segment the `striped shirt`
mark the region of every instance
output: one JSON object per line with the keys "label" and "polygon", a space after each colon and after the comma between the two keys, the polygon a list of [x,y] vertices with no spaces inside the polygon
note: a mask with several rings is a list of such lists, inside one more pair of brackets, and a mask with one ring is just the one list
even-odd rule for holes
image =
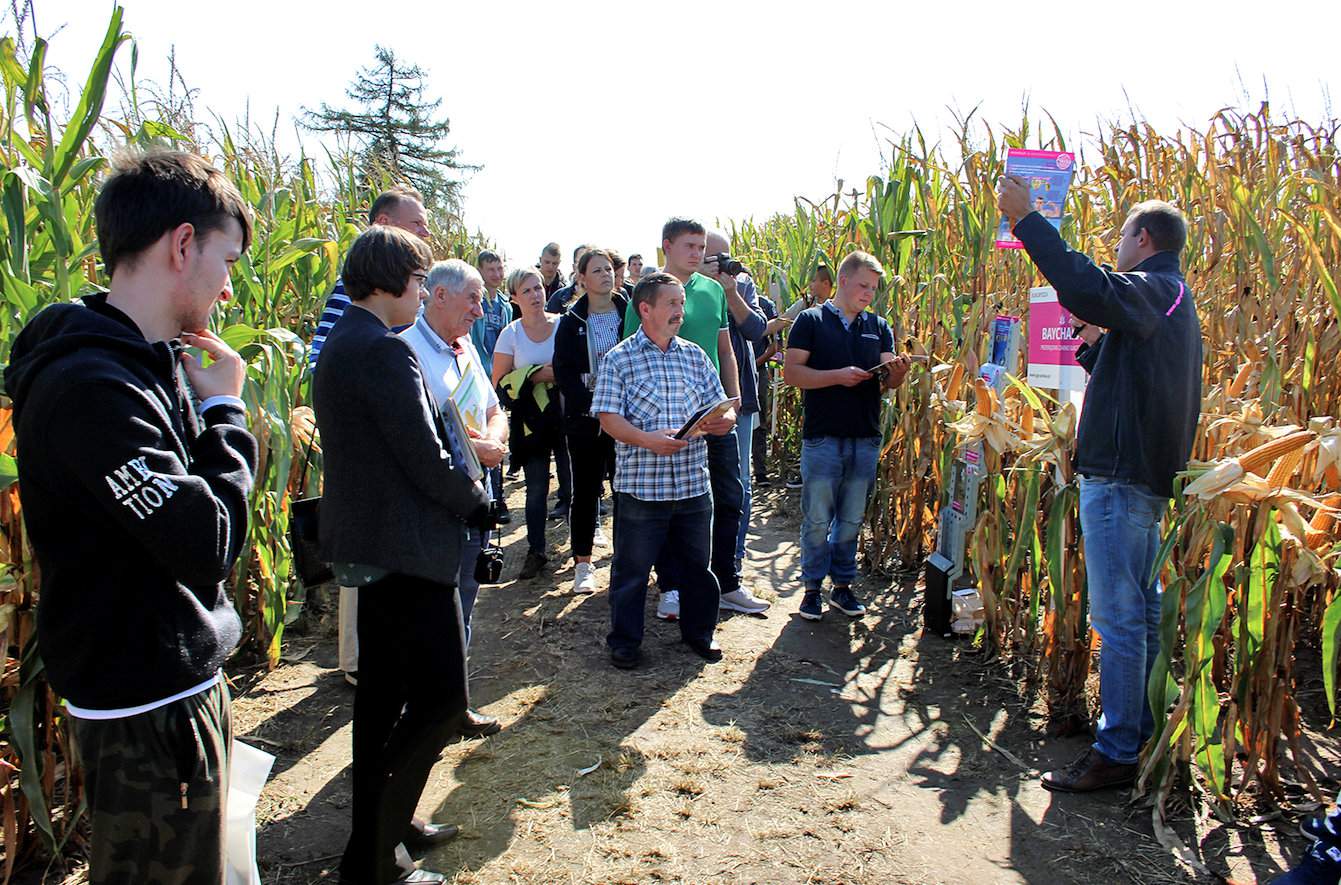
{"label": "striped shirt", "polygon": [[[603,412],[621,415],[642,432],[679,427],[696,411],[726,397],[716,370],[698,345],[675,336],[665,353],[640,329],[611,349],[602,360],[591,409],[593,416]],[[657,455],[647,449],[618,441],[614,489],[647,501],[672,501],[696,497],[709,491],[706,441],[699,435],[683,449],[669,456]]]}
{"label": "striped shirt", "polygon": [[337,278],[334,288],[326,301],[311,344],[309,354],[309,372],[314,372],[321,349],[330,331],[351,303],[351,299],[346,295],[341,278]]}

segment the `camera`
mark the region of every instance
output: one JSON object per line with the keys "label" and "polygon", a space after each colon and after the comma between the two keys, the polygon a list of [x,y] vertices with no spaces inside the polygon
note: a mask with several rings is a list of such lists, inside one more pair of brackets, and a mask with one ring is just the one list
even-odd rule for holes
{"label": "camera", "polygon": [[733,258],[727,253],[718,253],[714,256],[708,256],[716,259],[718,273],[733,276],[738,275],[746,271],[745,266],[739,261]]}
{"label": "camera", "polygon": [[500,584],[503,567],[504,555],[496,535],[491,535],[488,541],[481,549],[474,566],[474,579],[480,584]]}

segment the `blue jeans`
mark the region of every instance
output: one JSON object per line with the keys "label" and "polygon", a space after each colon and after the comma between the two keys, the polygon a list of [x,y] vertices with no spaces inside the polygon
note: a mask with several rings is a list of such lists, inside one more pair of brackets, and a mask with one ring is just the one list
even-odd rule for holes
{"label": "blue jeans", "polygon": [[1091,624],[1102,640],[1100,656],[1100,689],[1102,712],[1093,747],[1111,761],[1125,764],[1137,761],[1140,748],[1153,732],[1153,718],[1147,698],[1147,683],[1159,649],[1160,585],[1149,578],[1160,543],[1160,520],[1169,502],[1142,484],[1109,478],[1082,477],[1080,487],[1080,516],[1084,545]]}
{"label": "blue jeans", "polygon": [[478,529],[467,528],[461,551],[461,559],[457,580],[466,648],[468,649],[471,635],[471,617],[480,586],[475,577],[475,567],[480,551],[489,536],[488,532],[481,533]]}
{"label": "blue jeans", "polygon": [[680,597],[680,627],[683,640],[703,644],[712,641],[720,599],[718,582],[709,568],[713,506],[709,494],[675,501],[645,501],[623,492],[616,492],[614,512],[614,552],[610,581],[611,631],[606,639],[610,649],[635,650],[643,639],[647,584],[650,572],[663,550],[673,553]]}
{"label": "blue jeans", "polygon": [[544,555],[546,548],[545,532],[546,518],[546,503],[549,487],[549,466],[550,452],[544,451],[523,462],[524,479],[526,488],[525,507],[526,533],[528,545],[528,552],[534,552]]}
{"label": "blue jeans", "polygon": [[[738,441],[733,432],[722,436],[710,435],[706,437],[711,496],[711,568],[722,594],[727,594],[739,589],[739,575],[736,556],[737,542],[740,529],[743,488],[740,474]],[[681,590],[684,582],[679,572],[679,552],[673,547],[668,547],[663,555],[655,563],[661,590]]]}
{"label": "blue jeans", "polygon": [[874,483],[881,439],[877,437],[853,438],[821,437],[803,440],[801,459],[802,491],[802,523],[800,535],[802,578],[806,588],[819,588],[826,576],[831,577],[835,585],[850,585],[856,577],[856,548],[868,497]]}
{"label": "blue jeans", "polygon": [[739,465],[742,488],[741,513],[735,551],[734,573],[739,576],[745,553],[746,538],[751,516],[752,493],[751,457],[753,446],[754,432],[759,415],[755,413],[739,414],[734,432],[737,438]]}

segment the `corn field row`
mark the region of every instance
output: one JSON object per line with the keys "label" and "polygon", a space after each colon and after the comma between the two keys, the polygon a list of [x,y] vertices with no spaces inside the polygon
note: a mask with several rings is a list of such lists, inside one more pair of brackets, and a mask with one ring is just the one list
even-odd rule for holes
{"label": "corn field row", "polygon": [[[1207,798],[1226,815],[1232,799],[1255,796],[1268,805],[1289,801],[1292,782],[1322,799],[1300,739],[1295,650],[1320,648],[1327,703],[1334,716],[1340,606],[1334,603],[1338,584],[1336,514],[1341,441],[1341,380],[1329,370],[1341,347],[1341,303],[1334,274],[1341,272],[1341,170],[1334,122],[1279,121],[1265,104],[1254,113],[1218,112],[1203,129],[1162,134],[1145,125],[1115,126],[1082,148],[1061,232],[1074,247],[1111,265],[1118,232],[1135,202],[1160,197],[1184,209],[1191,227],[1183,265],[1198,306],[1206,344],[1203,414],[1186,488],[1172,503],[1158,565],[1163,584],[1162,650],[1149,691],[1158,729],[1143,751],[1140,790],[1153,792],[1161,809],[1178,771],[1194,765]],[[1035,132],[1027,120],[1011,131],[963,121],[950,150],[928,145],[919,132],[891,145],[885,172],[819,203],[798,200],[794,214],[733,226],[736,251],[790,292],[798,292],[821,261],[831,267],[852,247],[870,251],[884,263],[891,280],[877,303],[907,348],[930,357],[885,407],[883,455],[863,550],[874,568],[915,567],[932,547],[951,459],[960,445],[983,440],[989,465],[967,549],[968,571],[985,601],[984,647],[1045,693],[1055,730],[1078,731],[1090,722],[1085,690],[1098,640],[1087,628],[1083,547],[1078,536],[1078,485],[1070,466],[1077,424],[1075,410],[1024,384],[1023,358],[1002,398],[974,378],[991,350],[991,324],[998,313],[1027,316],[1029,287],[1044,283],[1022,251],[995,251],[995,188],[1007,146],[1067,150],[1061,130]],[[787,394],[774,446],[786,453],[795,441],[799,402]],[[1280,775],[1282,757],[1291,762],[1290,779]]]}

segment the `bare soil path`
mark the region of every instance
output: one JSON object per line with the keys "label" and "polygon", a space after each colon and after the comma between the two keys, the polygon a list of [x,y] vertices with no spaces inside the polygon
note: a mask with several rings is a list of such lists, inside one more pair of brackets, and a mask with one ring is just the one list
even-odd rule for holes
{"label": "bare soil path", "polygon": [[[1082,738],[1046,739],[1043,719],[996,665],[983,663],[969,644],[922,634],[914,584],[866,577],[859,588],[871,611],[858,621],[830,612],[817,624],[796,617],[798,493],[776,488],[759,493],[746,578],[757,594],[776,600],[767,617],[726,616],[718,629],[726,660],[706,665],[680,645],[675,627],[649,615],[644,667],[628,673],[611,668],[605,654],[607,558],[599,563],[598,594],[573,596],[565,527],[551,526],[552,568],[538,578],[484,589],[475,612],[473,704],[504,721],[500,736],[450,745],[429,779],[420,814],[462,826],[461,838],[425,858],[426,866],[453,874],[458,883],[857,883],[1194,882],[1153,839],[1148,808],[1121,795],[1053,796],[1038,786],[1037,773],[1070,760],[1086,743]],[[339,673],[328,623],[287,639],[291,662],[268,674],[239,675],[234,718],[239,736],[279,756],[258,810],[259,854],[266,883],[331,882],[348,825],[351,691]],[[1291,820],[1240,828],[1193,822],[1178,822],[1220,880],[1265,881],[1301,849]],[[524,545],[519,484],[509,484],[517,521],[509,529],[507,575],[516,575]]]}

